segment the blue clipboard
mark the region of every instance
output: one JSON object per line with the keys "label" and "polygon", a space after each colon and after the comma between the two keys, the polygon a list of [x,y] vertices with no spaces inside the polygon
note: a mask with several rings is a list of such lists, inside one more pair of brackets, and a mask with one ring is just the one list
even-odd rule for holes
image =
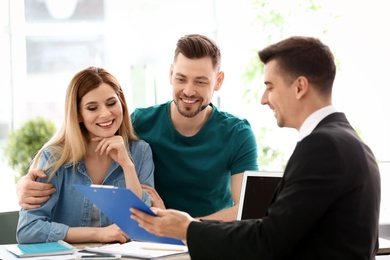
{"label": "blue clipboard", "polygon": [[105,185],[93,185],[91,186],[87,185],[73,184],[73,186],[93,203],[112,221],[117,225],[133,240],[164,243],[180,245],[184,245],[183,241],[172,238],[157,236],[148,232],[144,229],[138,226],[138,222],[130,218],[131,213],[129,209],[132,207],[140,210],[152,215],[156,216],[154,212],[129,189]]}

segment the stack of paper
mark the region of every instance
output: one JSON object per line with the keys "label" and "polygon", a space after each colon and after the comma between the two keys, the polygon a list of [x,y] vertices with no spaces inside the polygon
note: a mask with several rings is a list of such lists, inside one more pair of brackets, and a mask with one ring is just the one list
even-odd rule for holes
{"label": "stack of paper", "polygon": [[145,242],[132,241],[124,244],[114,244],[97,247],[87,247],[83,249],[90,252],[100,253],[119,254],[125,257],[132,257],[148,259],[174,255],[188,253],[188,248],[184,245],[176,245],[163,243]]}

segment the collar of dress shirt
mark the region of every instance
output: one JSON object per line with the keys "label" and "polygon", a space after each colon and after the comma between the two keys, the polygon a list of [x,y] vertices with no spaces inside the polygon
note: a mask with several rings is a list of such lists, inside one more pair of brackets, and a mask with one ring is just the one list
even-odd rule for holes
{"label": "collar of dress shirt", "polygon": [[316,111],[309,116],[304,122],[301,127],[299,131],[299,141],[301,140],[310,134],[318,124],[321,120],[322,120],[327,116],[338,111],[334,106],[330,105],[322,108]]}

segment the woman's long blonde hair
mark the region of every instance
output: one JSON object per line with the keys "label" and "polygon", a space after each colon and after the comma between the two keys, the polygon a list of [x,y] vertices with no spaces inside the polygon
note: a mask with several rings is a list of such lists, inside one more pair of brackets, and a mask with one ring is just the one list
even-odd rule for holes
{"label": "woman's long blonde hair", "polygon": [[115,77],[102,68],[93,67],[89,67],[77,73],[72,79],[67,88],[65,103],[65,117],[62,126],[53,136],[38,152],[34,158],[29,170],[39,167],[39,162],[42,157],[43,150],[49,149],[52,158],[49,158],[48,164],[44,166],[44,171],[49,173],[48,182],[61,166],[66,164],[74,166],[85,157],[89,141],[89,137],[88,132],[83,123],[79,121],[79,108],[82,97],[90,91],[97,88],[103,83],[110,85],[115,91],[121,103],[123,111],[123,121],[117,133],[118,135],[122,136],[127,148],[129,142],[133,140],[139,140],[135,134],[130,120],[130,116],[123,91],[119,83]]}

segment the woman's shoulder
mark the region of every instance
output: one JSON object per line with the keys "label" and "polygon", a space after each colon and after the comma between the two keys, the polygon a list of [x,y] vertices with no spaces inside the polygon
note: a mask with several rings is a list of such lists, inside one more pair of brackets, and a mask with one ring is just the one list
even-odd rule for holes
{"label": "woman's shoulder", "polygon": [[48,160],[53,161],[57,159],[59,159],[58,158],[62,151],[63,150],[59,148],[61,147],[52,146],[50,146],[43,149],[42,150],[42,157],[47,159]]}
{"label": "woman's shoulder", "polygon": [[134,140],[136,141],[131,141],[129,144],[130,148],[130,152],[134,162],[136,164],[145,160],[147,160],[152,157],[152,152],[151,148],[148,143],[143,140]]}
{"label": "woman's shoulder", "polygon": [[138,140],[134,140],[130,142],[129,143],[129,147],[131,151],[138,150],[142,150],[150,148],[150,144],[145,141],[141,139]]}

